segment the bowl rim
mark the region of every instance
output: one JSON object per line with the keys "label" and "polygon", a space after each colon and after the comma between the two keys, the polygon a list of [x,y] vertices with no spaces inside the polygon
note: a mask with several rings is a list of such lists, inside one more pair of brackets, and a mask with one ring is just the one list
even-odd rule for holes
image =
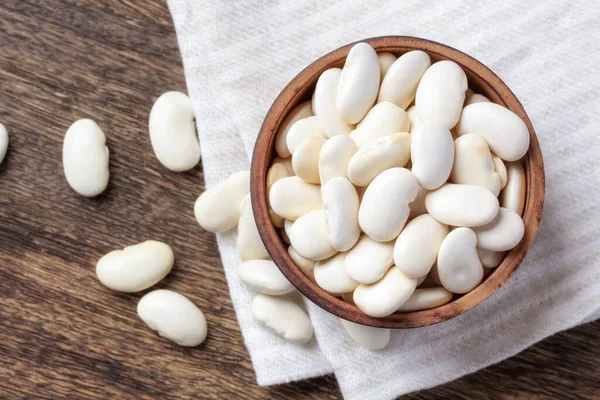
{"label": "bowl rim", "polygon": [[[422,327],[442,322],[463,314],[478,305],[503,286],[520,264],[532,244],[541,219],[545,192],[545,179],[542,153],[532,124],[519,100],[503,81],[486,66],[474,58],[452,47],[426,39],[407,36],[379,36],[365,39],[342,46],[317,59],[305,68],[289,82],[277,97],[266,114],[254,147],[251,168],[251,200],[258,230],[267,251],[276,265],[291,283],[312,302],[333,315],[363,325],[394,329]],[[378,52],[390,52],[398,54],[413,50],[423,50],[435,59],[450,59],[459,64],[469,77],[476,77],[487,85],[485,94],[494,102],[502,104],[521,117],[529,130],[530,146],[523,160],[526,178],[525,201],[522,217],[525,224],[525,234],[518,246],[508,252],[502,263],[476,288],[444,305],[432,309],[403,313],[395,313],[385,318],[374,318],[363,313],[354,306],[323,290],[297,267],[288,255],[287,248],[269,217],[266,187],[266,176],[274,154],[274,141],[278,130],[285,117],[310,89],[323,71],[343,62],[352,46],[360,42],[367,42]]]}

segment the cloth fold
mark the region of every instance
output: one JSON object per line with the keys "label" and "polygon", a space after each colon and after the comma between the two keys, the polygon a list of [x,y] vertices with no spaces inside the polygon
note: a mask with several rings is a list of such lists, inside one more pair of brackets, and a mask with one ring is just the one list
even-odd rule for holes
{"label": "cloth fold", "polygon": [[600,142],[595,131],[600,124],[600,79],[596,71],[600,49],[600,9],[593,0],[575,2],[493,1],[369,1],[237,1],[167,0],[174,22],[200,136],[206,186],[210,187],[238,169],[248,169],[255,139],[269,106],[287,83],[314,59],[342,45],[365,38],[384,35],[412,35],[442,42],[472,55],[496,72],[517,95],[531,118],[541,144],[546,170],[546,201],[541,225],[534,244],[524,261],[506,285],[476,308],[447,322],[429,327],[393,332],[390,346],[376,353],[356,346],[344,333],[338,319],[307,302],[317,341],[305,346],[290,345],[259,326],[251,317],[251,293],[235,275],[235,267],[240,261],[235,249],[235,233],[216,236],[240,327],[260,385],[272,385],[334,372],[346,399],[387,399],[447,382],[511,356],[551,334],[600,317],[600,275],[597,239],[600,233],[599,170]]}

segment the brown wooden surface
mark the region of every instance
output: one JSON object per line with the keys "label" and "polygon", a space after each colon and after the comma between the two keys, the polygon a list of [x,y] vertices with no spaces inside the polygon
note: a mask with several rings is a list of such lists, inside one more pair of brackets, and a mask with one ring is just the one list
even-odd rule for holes
{"label": "brown wooden surface", "polygon": [[461,296],[457,296],[449,303],[432,309],[410,312],[397,312],[382,318],[369,317],[355,306],[324,290],[312,279],[299,269],[288,254],[287,245],[280,237],[280,231],[274,226],[269,217],[268,195],[266,188],[267,174],[275,154],[275,138],[285,117],[296,107],[311,97],[320,75],[329,68],[342,67],[353,44],[348,44],[321,57],[307,67],[286,86],[268,111],[256,141],[251,170],[252,202],[259,232],[272,259],[287,278],[304,296],[334,315],[360,324],[384,328],[415,328],[443,322],[468,311],[489,297],[505,283],[520,264],[533,242],[542,214],[545,191],[544,167],[541,150],[531,122],[518,99],[499,77],[477,60],[458,50],[426,39],[402,36],[387,36],[364,39],[378,52],[390,52],[398,56],[408,51],[419,50],[428,53],[433,62],[450,59],[460,65],[467,75],[470,87],[497,103],[503,105],[521,117],[529,129],[530,145],[524,161],[527,186],[523,218],[525,233],[519,244],[508,252],[501,264],[476,288]]}
{"label": "brown wooden surface", "polygon": [[[270,388],[259,388],[231,306],[213,235],[200,230],[193,219],[192,204],[203,188],[202,167],[181,175],[164,170],[153,156],[147,133],[147,116],[154,99],[167,89],[185,90],[184,77],[170,16],[163,1],[2,0],[0,9],[0,119],[12,135],[8,153],[0,172],[0,398],[87,399],[253,398],[298,399],[340,398],[333,376]],[[504,362],[437,388],[406,396],[411,399],[485,398],[598,398],[600,368],[598,322],[561,333]],[[118,295],[100,286],[94,275],[95,260],[110,250],[151,238],[171,243],[176,255],[176,267],[158,287],[167,287],[187,295],[205,312],[209,325],[209,338],[198,348],[184,349],[156,336],[138,320],[135,309],[140,294]],[[62,138],[69,124],[80,117],[93,117],[105,131],[111,153],[111,180],[107,191],[96,199],[85,199],[72,192],[63,177],[61,159]]]}

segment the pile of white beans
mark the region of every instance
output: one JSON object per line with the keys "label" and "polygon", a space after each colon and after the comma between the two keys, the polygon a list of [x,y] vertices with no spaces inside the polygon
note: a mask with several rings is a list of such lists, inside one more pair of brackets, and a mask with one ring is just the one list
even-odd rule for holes
{"label": "pile of white beans", "polygon": [[516,114],[478,94],[468,94],[467,77],[459,65],[451,61],[432,62],[423,51],[409,51],[397,59],[387,53],[378,55],[367,43],[360,43],[351,48],[343,69],[331,68],[321,74],[311,101],[300,105],[290,113],[275,141],[278,156],[271,167],[267,184],[274,225],[284,227],[284,238],[290,242],[289,252],[300,268],[323,289],[352,303],[370,317],[385,317],[395,312],[423,310],[447,303],[457,294],[467,293],[480,284],[487,269],[499,265],[507,251],[515,247],[523,237],[524,170],[520,161],[530,146],[527,126]]}
{"label": "pile of white beans", "polygon": [[[324,290],[355,305],[364,313],[373,317],[386,317],[393,313],[430,309],[450,302],[455,294],[464,294],[476,288],[491,270],[502,262],[507,251],[518,245],[524,235],[523,212],[525,192],[525,173],[521,160],[529,148],[529,134],[526,124],[513,112],[468,89],[467,77],[459,65],[451,61],[432,62],[423,51],[410,51],[397,58],[390,53],[377,54],[367,43],[359,43],[352,48],[342,69],[330,68],[320,75],[311,101],[300,104],[285,119],[275,139],[276,156],[268,173],[267,182],[271,220],[289,246],[288,253],[298,268]],[[238,246],[243,258],[263,260],[245,261],[238,270],[239,277],[260,294],[255,308],[264,308],[262,298],[268,298],[273,304],[284,303],[281,297],[293,289],[268,258],[251,217],[250,203],[246,197],[241,206],[242,217],[247,212],[250,228],[240,228]],[[214,190],[212,199],[201,196],[196,204],[196,217],[202,226],[217,233],[234,227],[236,215],[231,215],[228,225],[216,220],[247,194],[247,175],[238,184],[234,175]],[[342,325],[353,339],[368,349],[383,348],[389,339],[389,331],[365,327],[343,321]],[[266,312],[255,312],[256,318],[268,324],[278,320],[277,316],[265,317]],[[301,328],[281,325],[275,328],[281,335]]]}

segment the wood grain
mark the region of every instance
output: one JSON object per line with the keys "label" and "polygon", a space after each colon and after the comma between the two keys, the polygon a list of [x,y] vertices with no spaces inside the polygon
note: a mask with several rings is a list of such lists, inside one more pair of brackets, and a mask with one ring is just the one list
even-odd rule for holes
{"label": "wood grain", "polygon": [[[203,187],[202,167],[180,174],[164,170],[153,155],[147,133],[147,116],[155,98],[166,90],[185,90],[183,70],[168,9],[163,1],[4,0],[0,9],[0,120],[8,127],[11,138],[8,154],[0,169],[0,399],[224,399],[243,398],[306,399],[341,398],[332,376],[269,388],[259,388],[233,312],[214,237],[196,226],[191,206]],[[600,368],[598,322],[557,335],[511,359],[447,385],[407,396],[412,399],[473,398],[597,398]],[[151,238],[171,243],[176,255],[176,267],[161,285],[185,294],[204,310],[209,324],[208,340],[196,349],[184,349],[156,336],[137,318],[135,308],[141,294],[118,295],[100,286],[93,269],[98,258],[110,250]],[[95,199],[81,198],[69,188],[62,174],[61,149],[63,134],[74,119],[91,116],[105,131],[111,153],[111,179],[107,192]]]}

